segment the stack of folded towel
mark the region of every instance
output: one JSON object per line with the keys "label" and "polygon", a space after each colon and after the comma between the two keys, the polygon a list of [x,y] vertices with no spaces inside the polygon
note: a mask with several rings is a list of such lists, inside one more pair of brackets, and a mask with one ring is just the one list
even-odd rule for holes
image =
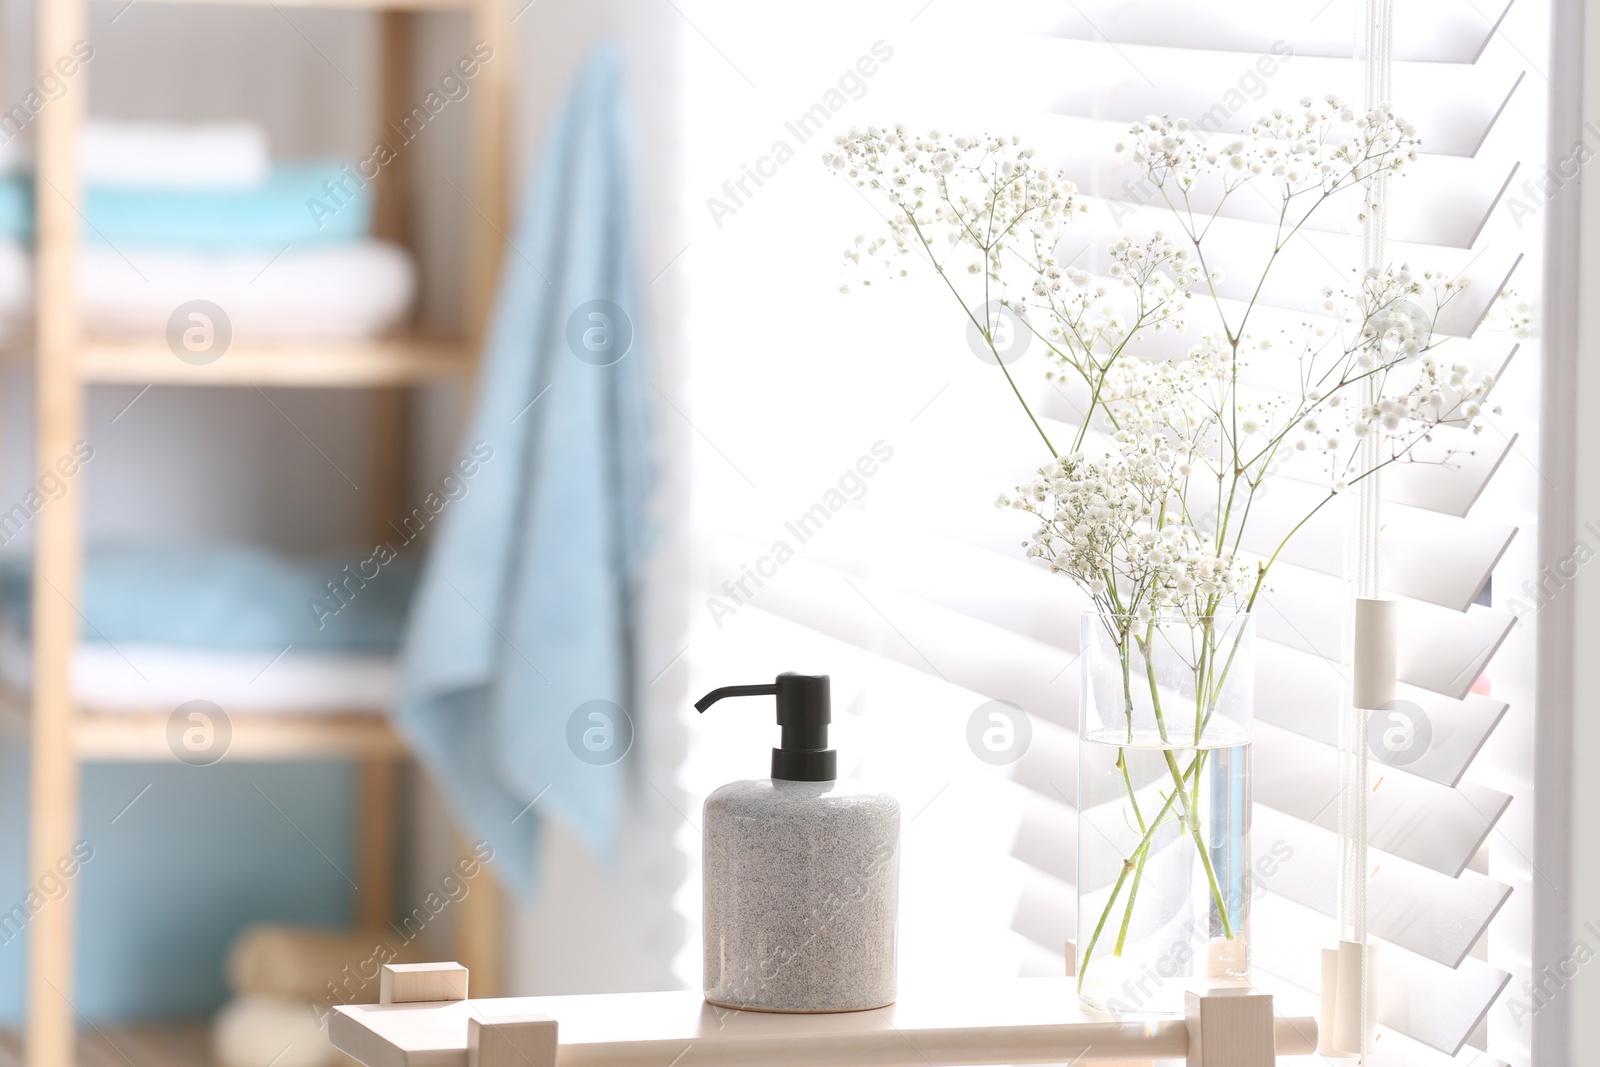
{"label": "stack of folded towel", "polygon": [[[416,271],[407,253],[396,245],[371,239],[372,189],[354,166],[336,161],[272,162],[264,129],[248,123],[228,123],[186,126],[92,121],[86,124],[80,146],[83,249],[79,263],[79,300],[86,331],[93,336],[140,339],[163,336],[174,309],[190,300],[210,300],[228,315],[235,339],[274,341],[342,340],[377,336],[405,322],[415,297]],[[33,314],[29,250],[32,242],[35,188],[25,150],[0,155],[0,341],[24,334]]]}
{"label": "stack of folded towel", "polygon": [[[393,686],[392,657],[416,576],[410,559],[394,559],[380,570],[362,570],[362,552],[289,558],[244,545],[95,547],[88,552],[78,606],[84,621],[73,667],[73,689],[80,703],[99,712],[171,707],[202,697],[232,710],[346,713],[387,707]],[[26,692],[31,674],[31,561],[21,558],[0,561],[0,684]]]}

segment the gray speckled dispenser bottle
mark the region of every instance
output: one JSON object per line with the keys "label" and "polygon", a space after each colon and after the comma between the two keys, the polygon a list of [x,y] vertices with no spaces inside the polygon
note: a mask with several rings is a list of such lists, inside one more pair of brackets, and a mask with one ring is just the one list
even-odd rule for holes
{"label": "gray speckled dispenser bottle", "polygon": [[895,1001],[900,810],[894,797],[836,777],[836,753],[826,746],[830,707],[828,676],[782,674],[771,685],[726,687],[710,693],[695,705],[701,711],[728,696],[776,695],[783,745],[772,750],[772,779],[734,782],[713,792],[706,801],[703,832],[704,872],[705,996],[710,1003],[732,1008],[778,1012],[842,1012],[879,1008]]}

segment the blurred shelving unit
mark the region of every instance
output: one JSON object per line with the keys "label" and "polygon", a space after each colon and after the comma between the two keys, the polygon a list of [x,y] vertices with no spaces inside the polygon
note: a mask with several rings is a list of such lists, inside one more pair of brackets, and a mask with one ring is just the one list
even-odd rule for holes
{"label": "blurred shelving unit", "polygon": [[[84,337],[75,311],[75,272],[80,236],[78,142],[87,107],[81,88],[54,102],[37,118],[36,454],[65,455],[84,434],[85,389],[96,383],[368,389],[374,391],[376,479],[373,529],[402,511],[410,387],[470,375],[492,298],[507,218],[507,122],[511,71],[510,0],[143,0],[167,3],[346,9],[375,15],[380,69],[377,122],[406,113],[414,15],[424,11],[460,12],[469,22],[472,39],[492,44],[501,61],[485,65],[473,88],[471,120],[463,306],[468,335],[457,338],[398,337],[326,344],[254,345],[242,340],[215,363],[199,367],[177,360],[161,337],[135,343]],[[96,761],[171,761],[165,728],[172,709],[98,711],[75,702],[71,680],[83,567],[83,506],[79,494],[68,494],[38,515],[36,532],[31,692],[0,699],[0,716],[27,735],[31,764],[28,868],[45,869],[71,850],[78,833],[81,764]],[[232,738],[228,759],[253,761],[350,760],[359,764],[359,885],[354,911],[359,922],[378,925],[392,917],[398,771],[406,749],[378,709],[310,713],[230,711]],[[30,925],[26,979],[27,1013],[23,1045],[0,1039],[0,1061],[39,1067],[126,1060],[133,1048],[152,1063],[199,1065],[207,1060],[199,1029],[118,1029],[122,1042],[98,1027],[81,1034],[73,1002],[76,916],[69,906],[44,909]],[[499,898],[478,890],[462,905],[454,950],[489,996],[498,972]],[[35,6],[37,56],[46,68],[87,36],[87,0],[43,0]],[[375,205],[376,235],[408,245],[409,158],[403,153],[378,174]]]}
{"label": "blurred shelving unit", "polygon": [[78,354],[78,371],[85,382],[133,384],[399,388],[421,383],[458,377],[472,364],[470,350],[461,342],[404,336],[384,339],[343,342],[264,345],[245,342],[230,347],[224,359],[200,366],[175,360],[165,342],[85,341]]}
{"label": "blurred shelving unit", "polygon": [[[199,1022],[173,1025],[124,1028],[110,1027],[89,1031],[78,1038],[76,1063],[82,1067],[212,1067],[208,1028]],[[15,1035],[0,1035],[0,1067],[23,1067],[27,1062],[22,1041]]]}

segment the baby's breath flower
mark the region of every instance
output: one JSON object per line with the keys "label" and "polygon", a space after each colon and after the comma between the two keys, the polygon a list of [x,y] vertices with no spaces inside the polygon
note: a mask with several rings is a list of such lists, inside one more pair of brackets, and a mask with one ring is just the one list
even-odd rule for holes
{"label": "baby's breath flower", "polygon": [[[1321,312],[1300,325],[1251,334],[1238,324],[1263,318],[1250,312],[1219,322],[1212,294],[1241,300],[1208,250],[1210,226],[1185,213],[1190,203],[1216,204],[1249,184],[1295,230],[1323,203],[1344,204],[1359,219],[1376,209],[1368,194],[1373,176],[1410,165],[1419,143],[1414,127],[1385,107],[1360,113],[1332,94],[1272,110],[1227,141],[1179,119],[1153,115],[1133,124],[1116,148],[1141,174],[1128,188],[1159,194],[1138,201],[1171,205],[1177,226],[1124,230],[1096,256],[1080,260],[1061,252],[1071,221],[1091,209],[1065,174],[1045,166],[1014,136],[909,132],[904,126],[852,128],[822,157],[825,165],[889,207],[886,230],[854,239],[843,257],[863,285],[931,263],[973,322],[993,300],[1019,314],[1045,343],[1045,376],[1088,413],[1070,448],[994,504],[1032,517],[1024,554],[1071,578],[1103,608],[1146,620],[1159,613],[1208,614],[1252,606],[1270,565],[1240,548],[1252,498],[1283,465],[1339,494],[1366,477],[1355,442],[1378,447],[1381,463],[1402,462],[1441,425],[1479,431],[1499,409],[1489,399],[1493,376],[1437,358],[1434,322],[1467,281],[1402,263],[1352,273],[1350,287],[1312,290]],[[1494,317],[1521,337],[1531,332],[1534,310],[1508,291],[1495,302]],[[1273,264],[1248,263],[1231,250],[1232,272],[1252,286]],[[1152,353],[1135,342],[1171,333],[1190,339]]]}

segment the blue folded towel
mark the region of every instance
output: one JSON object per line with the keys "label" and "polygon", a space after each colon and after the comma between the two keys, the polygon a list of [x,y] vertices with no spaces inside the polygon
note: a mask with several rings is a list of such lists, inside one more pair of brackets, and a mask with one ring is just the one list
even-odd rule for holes
{"label": "blue folded towel", "polygon": [[[292,560],[244,547],[131,547],[93,550],[87,555],[79,603],[84,641],[166,644],[213,650],[264,650],[276,652],[291,644],[297,651],[376,652],[395,649],[414,584],[415,568],[400,558],[379,567],[362,553]],[[31,634],[31,564],[25,560],[0,561],[0,609],[21,633]]]}
{"label": "blue folded towel", "polygon": [[[128,247],[157,247],[195,252],[264,251],[272,255],[288,244],[299,246],[362,239],[370,230],[372,207],[370,183],[362,189],[352,167],[338,161],[313,161],[275,166],[269,180],[259,187],[188,190],[89,187],[83,198],[83,237],[88,241]],[[0,178],[0,237],[31,243],[34,232],[34,183],[31,175]]]}
{"label": "blue folded towel", "polygon": [[645,508],[650,482],[646,352],[642,350],[630,184],[631,165],[619,53],[607,45],[590,57],[575,82],[524,195],[520,220],[505,249],[503,273],[467,441],[493,453],[474,478],[473,492],[445,512],[422,574],[402,648],[402,681],[394,715],[420,760],[427,764],[471,832],[496,848],[494,868],[510,886],[532,889],[538,822],[559,817],[601,856],[613,851],[625,783],[633,697],[634,589],[647,538]]}

